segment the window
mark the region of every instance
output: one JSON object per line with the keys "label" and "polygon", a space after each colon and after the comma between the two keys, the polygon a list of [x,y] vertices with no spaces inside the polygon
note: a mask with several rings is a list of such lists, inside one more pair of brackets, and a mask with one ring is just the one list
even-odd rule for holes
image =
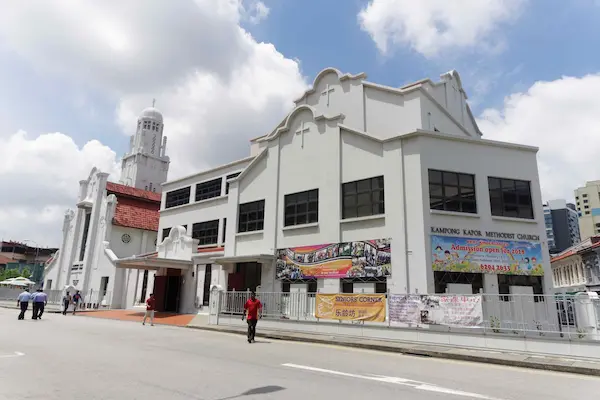
{"label": "window", "polygon": [[91,212],[87,212],[85,218],[84,228],[82,238],[80,249],[80,252],[79,261],[83,261],[84,259],[86,248],[87,241],[89,230],[91,216]]}
{"label": "window", "polygon": [[222,239],[222,243],[225,243],[226,241],[226,232],[227,218],[224,218],[223,221],[223,226]]}
{"label": "window", "polygon": [[[234,178],[240,175],[241,172],[237,172],[226,176],[226,181],[230,179]],[[226,189],[225,194],[228,194],[229,190],[229,184],[227,181],[226,185]]]}
{"label": "window", "polygon": [[198,201],[207,199],[221,196],[222,178],[218,178],[213,180],[197,184],[196,187],[195,201]]}
{"label": "window", "polygon": [[586,204],[590,201],[588,199],[584,199],[583,202],[585,204]]}
{"label": "window", "polygon": [[585,193],[583,194],[582,195],[583,198],[585,198],[589,196]]}
{"label": "window", "polygon": [[434,271],[434,277],[435,293],[446,293],[446,291],[448,284],[467,284],[472,286],[472,294],[478,294],[483,287],[483,274],[479,273],[471,273],[438,271]]}
{"label": "window", "polygon": [[192,229],[192,237],[199,240],[199,245],[203,245],[216,244],[218,240],[218,236],[219,220],[215,220],[193,224]]}
{"label": "window", "polygon": [[342,184],[342,219],[384,214],[385,210],[384,205],[384,180],[383,176],[371,178]]}
{"label": "window", "polygon": [[477,213],[475,189],[475,176],[471,174],[449,172],[429,169],[429,185],[430,209],[469,213]]}
{"label": "window", "polygon": [[285,195],[284,200],[285,207],[284,212],[284,226],[289,226],[306,224],[318,222],[318,200],[319,192],[318,188],[313,190]]}
{"label": "window", "polygon": [[[499,297],[501,301],[509,301],[511,300],[509,295],[511,286],[516,286],[525,287],[529,286],[533,288],[533,293],[536,295],[543,295],[542,277],[538,276],[516,275],[499,275],[498,276],[498,284],[499,294],[504,295]],[[534,302],[544,302],[544,297],[542,296],[534,296]]]}
{"label": "window", "polygon": [[169,192],[166,195],[165,208],[169,208],[181,205],[188,204],[190,200],[190,187],[186,187],[180,189]]}
{"label": "window", "polygon": [[265,200],[261,200],[239,205],[238,228],[238,232],[243,232],[260,231],[264,229],[264,212]]}
{"label": "window", "polygon": [[492,216],[500,216],[517,218],[534,219],[530,187],[530,182],[526,181],[489,177],[488,180],[491,210]]}
{"label": "window", "polygon": [[204,287],[203,294],[203,306],[209,306],[211,281],[212,275],[212,265],[210,264],[206,264],[205,267]]}

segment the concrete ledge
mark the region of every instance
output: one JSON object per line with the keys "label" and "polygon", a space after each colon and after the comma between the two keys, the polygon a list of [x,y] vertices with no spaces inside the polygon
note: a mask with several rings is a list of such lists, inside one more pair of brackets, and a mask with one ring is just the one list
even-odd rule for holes
{"label": "concrete ledge", "polygon": [[[448,359],[534,369],[596,376],[600,376],[600,363],[590,359],[570,359],[554,357],[540,356],[532,354],[507,353],[438,346],[398,342],[390,342],[367,339],[358,341],[352,338],[344,338],[326,335],[304,334],[281,332],[263,331],[259,330],[256,336],[268,339],[314,343],[397,353],[409,355]],[[188,325],[187,328],[209,331],[245,335],[246,331],[242,328],[228,327],[209,325]]]}

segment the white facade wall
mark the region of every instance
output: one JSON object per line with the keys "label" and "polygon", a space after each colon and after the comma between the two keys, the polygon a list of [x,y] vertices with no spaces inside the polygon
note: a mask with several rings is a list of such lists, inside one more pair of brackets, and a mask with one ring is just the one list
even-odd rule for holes
{"label": "white facade wall", "polygon": [[[191,204],[161,211],[160,229],[187,224],[190,235],[192,223],[228,218],[224,258],[250,259],[258,255],[275,255],[276,249],[341,242],[392,238],[392,276],[388,280],[388,289],[394,292],[434,292],[430,233],[432,227],[458,228],[539,236],[545,255],[547,248],[535,148],[482,140],[471,115],[457,74],[445,75],[442,83],[428,82],[396,89],[364,82],[364,75],[341,75],[337,70],[327,69],[318,75],[311,89],[296,102],[296,108],[270,133],[253,141],[250,158],[233,167],[227,166],[165,184],[163,189],[163,209],[167,191],[191,185]],[[430,211],[427,173],[429,168],[476,175],[477,214]],[[491,215],[487,178],[495,177],[530,181],[534,215],[534,220],[497,217]],[[342,220],[341,184],[382,175],[385,187],[385,214]],[[319,223],[284,228],[284,195],[312,189],[319,189]],[[229,195],[224,199],[219,197],[194,204],[195,184],[242,169],[244,173],[231,180]],[[258,200],[265,200],[264,230],[260,231],[237,233],[238,205]],[[227,290],[227,277],[235,265],[234,261],[221,265],[212,262],[212,284]],[[281,283],[275,280],[275,263],[262,263],[262,291],[280,291]],[[318,290],[325,292],[339,292],[340,279],[318,279]],[[498,293],[496,275],[489,274],[484,277],[484,291]],[[549,256],[542,259],[545,271],[544,284],[547,293],[552,289]],[[212,259],[206,258],[201,265],[206,265]],[[372,287],[360,287],[368,292]]]}

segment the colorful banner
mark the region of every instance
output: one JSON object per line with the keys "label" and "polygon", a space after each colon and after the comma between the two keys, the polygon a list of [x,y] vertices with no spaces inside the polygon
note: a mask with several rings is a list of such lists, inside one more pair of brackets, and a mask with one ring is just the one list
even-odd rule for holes
{"label": "colorful banner", "polygon": [[319,294],[316,295],[316,304],[315,317],[321,319],[346,320],[367,321],[384,322],[386,315],[386,300],[384,294]]}
{"label": "colorful banner", "polygon": [[390,239],[379,239],[381,240],[360,241],[290,248],[278,250],[277,255],[276,273],[278,279],[332,278],[375,277],[386,277],[391,276],[391,258]]}
{"label": "colorful banner", "polygon": [[388,298],[389,304],[389,316],[391,321],[412,324],[443,325],[457,327],[478,327],[483,322],[482,299],[481,295],[398,295],[390,294]]}
{"label": "colorful banner", "polygon": [[542,262],[542,248],[540,243],[531,241],[514,241],[448,236],[431,235],[432,263],[433,271],[444,271],[478,273],[543,276],[544,272]]}

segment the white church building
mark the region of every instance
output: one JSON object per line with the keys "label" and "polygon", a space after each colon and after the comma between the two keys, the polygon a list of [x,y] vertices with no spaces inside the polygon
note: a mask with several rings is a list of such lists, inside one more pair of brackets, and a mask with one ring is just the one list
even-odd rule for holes
{"label": "white church building", "polygon": [[159,111],[152,107],[144,110],[138,118],[136,133],[131,136],[129,152],[122,159],[121,183],[108,182],[108,174],[93,168],[87,179],[81,180],[76,211],[68,210],[64,216],[62,242],[59,251],[45,269],[44,288],[48,290],[80,290],[87,307],[97,307],[108,304],[116,308],[127,308],[143,301],[153,286],[153,274],[138,270],[124,270],[115,268],[116,260],[138,254],[153,253],[156,248],[162,185],[166,180],[170,161],[166,153],[166,137],[163,137],[163,118]]}
{"label": "white church building", "polygon": [[438,82],[426,79],[398,88],[368,82],[365,74],[349,75],[329,67],[317,75],[311,88],[296,100],[294,108],[270,132],[251,140],[249,157],[162,184],[157,253],[116,260],[117,268],[148,270],[155,273],[154,288],[160,310],[180,312],[203,312],[212,290],[253,290],[276,292],[455,293],[538,294],[551,292],[552,284],[535,147],[484,139],[470,110],[460,77],[455,70],[442,75]]}

